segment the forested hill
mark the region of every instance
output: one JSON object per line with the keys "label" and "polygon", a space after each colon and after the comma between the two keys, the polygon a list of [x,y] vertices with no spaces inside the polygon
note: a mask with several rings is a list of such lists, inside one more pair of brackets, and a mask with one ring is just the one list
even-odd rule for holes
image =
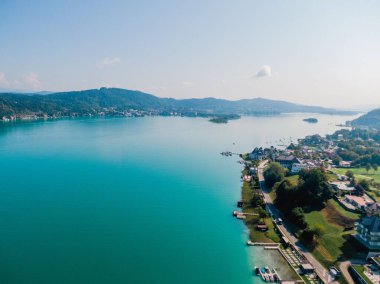
{"label": "forested hill", "polygon": [[373,110],[354,120],[350,123],[354,126],[361,127],[366,127],[375,129],[380,130],[380,108]]}
{"label": "forested hill", "polygon": [[52,116],[75,116],[102,115],[121,115],[132,112],[140,112],[147,114],[172,115],[170,114],[194,116],[192,115],[249,114],[273,114],[293,112],[307,112],[329,114],[346,114],[350,112],[320,107],[300,105],[283,101],[270,100],[261,98],[248,99],[233,101],[213,98],[195,99],[182,99],[160,98],[153,95],[137,91],[115,88],[101,88],[89,90],[53,93],[45,95],[37,94],[5,93],[0,93],[0,116],[5,116],[34,115],[39,116],[43,115]]}

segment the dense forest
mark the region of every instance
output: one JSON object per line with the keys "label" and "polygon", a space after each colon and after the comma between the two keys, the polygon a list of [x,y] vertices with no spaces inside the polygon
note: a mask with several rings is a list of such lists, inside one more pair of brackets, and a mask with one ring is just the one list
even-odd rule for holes
{"label": "dense forest", "polygon": [[52,116],[83,116],[104,114],[107,115],[123,115],[131,109],[148,113],[163,115],[171,115],[174,113],[187,116],[204,116],[216,114],[252,115],[275,114],[290,112],[309,112],[331,114],[349,113],[327,108],[301,105],[280,101],[271,100],[259,98],[233,101],[213,98],[195,99],[184,99],[160,98],[153,95],[137,91],[114,88],[101,88],[99,89],[54,93],[44,95],[40,94],[30,94],[0,93],[0,116],[34,115],[39,116],[45,115]]}

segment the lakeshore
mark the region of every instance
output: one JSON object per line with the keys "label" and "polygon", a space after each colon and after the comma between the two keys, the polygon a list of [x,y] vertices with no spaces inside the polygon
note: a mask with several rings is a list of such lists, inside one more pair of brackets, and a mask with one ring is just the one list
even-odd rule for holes
{"label": "lakeshore", "polygon": [[[262,283],[261,279],[251,275],[255,265],[264,259],[269,267],[278,267],[276,260],[278,255],[258,247],[246,246],[247,236],[244,225],[230,217],[241,195],[241,184],[240,179],[241,165],[235,162],[235,157],[227,158],[218,154],[229,149],[232,153],[240,153],[254,145],[276,140],[282,137],[300,137],[313,133],[320,127],[332,131],[337,128],[333,124],[350,119],[346,117],[319,116],[320,124],[309,125],[302,122],[301,115],[284,115],[275,117],[244,117],[226,124],[213,124],[201,118],[160,117],[93,119],[79,119],[21,123],[1,127],[0,141],[2,196],[1,209],[5,217],[1,222],[2,231],[0,264],[5,268],[0,280],[5,283],[30,283],[30,279],[40,283],[84,283],[120,283],[124,282],[141,283],[155,282],[158,278],[165,283]],[[247,129],[251,125],[261,130],[241,135],[241,129]],[[285,126],[299,123],[297,131],[289,132]],[[275,135],[265,129],[277,127]],[[23,172],[23,179],[18,178]]]}
{"label": "lakeshore", "polygon": [[[380,244],[378,240],[380,204],[378,202],[380,184],[376,178],[380,151],[379,132],[375,130],[351,129],[353,130],[340,130],[325,136],[315,134],[298,140],[297,144],[292,143],[284,149],[278,149],[272,146],[268,148],[255,148],[251,153],[240,155],[244,169],[242,173],[242,198],[237,204],[243,212],[234,211],[234,216],[243,220],[249,229],[251,235],[246,245],[263,247],[268,250],[277,249],[303,280],[307,283],[321,282],[326,283],[353,283],[352,277],[368,283],[374,283],[379,274]],[[272,278],[264,277],[259,269],[260,274],[266,282],[273,282]],[[343,157],[355,157],[349,161],[345,161]],[[275,240],[276,234],[281,238],[281,242]],[[371,157],[362,153],[373,153]],[[368,175],[372,168],[374,173]],[[244,212],[255,212],[249,214]]]}

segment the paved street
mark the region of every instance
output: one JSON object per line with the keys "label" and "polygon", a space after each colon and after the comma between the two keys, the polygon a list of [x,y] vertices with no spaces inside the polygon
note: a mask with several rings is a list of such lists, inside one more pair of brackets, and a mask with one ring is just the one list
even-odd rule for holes
{"label": "paved street", "polygon": [[[323,265],[318,262],[311,253],[307,251],[307,250],[291,232],[287,226],[286,227],[286,222],[283,222],[283,225],[279,225],[278,227],[283,234],[283,235],[287,237],[290,242],[304,255],[308,262],[310,262],[314,267],[316,272],[321,279],[325,283],[338,283],[331,280],[331,278],[328,272]],[[263,173],[264,169],[268,162],[269,161],[262,161],[258,167],[258,177],[261,188],[264,196],[264,200],[268,208],[275,219],[280,217],[280,218],[284,219],[282,215],[278,209],[274,206],[273,201],[270,195],[268,190],[265,185]]]}

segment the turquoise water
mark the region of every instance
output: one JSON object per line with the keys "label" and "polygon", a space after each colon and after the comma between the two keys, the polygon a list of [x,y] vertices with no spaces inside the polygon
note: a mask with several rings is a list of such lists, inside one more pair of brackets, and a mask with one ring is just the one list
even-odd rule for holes
{"label": "turquoise water", "polygon": [[271,117],[246,117],[225,125],[213,124],[204,119],[151,117],[131,119],[86,119],[7,124],[0,125],[0,283],[229,283],[245,283],[260,282],[251,272],[252,265],[259,262],[264,252],[244,245],[247,238],[245,226],[230,216],[240,195],[240,167],[236,157],[228,158],[219,155],[220,151],[246,152],[257,146],[282,138],[297,138],[307,134],[331,132],[337,128],[335,124],[353,118],[340,116],[317,116],[319,124],[308,124],[302,121],[305,115],[294,114]]}

